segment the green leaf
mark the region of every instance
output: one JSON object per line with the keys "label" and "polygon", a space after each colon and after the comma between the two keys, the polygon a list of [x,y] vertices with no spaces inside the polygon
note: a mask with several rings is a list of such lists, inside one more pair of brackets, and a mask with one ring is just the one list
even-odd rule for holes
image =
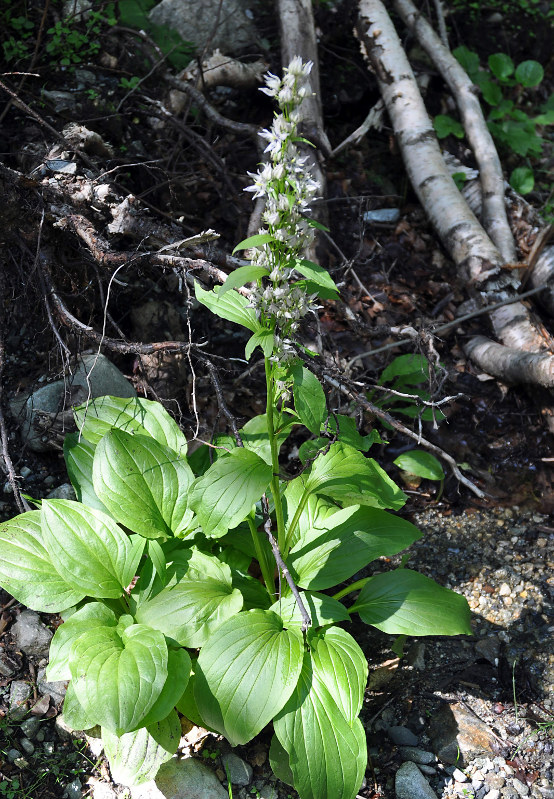
{"label": "green leaf", "polygon": [[243,597],[243,606],[244,610],[259,609],[269,609],[271,602],[268,592],[264,585],[258,580],[247,574],[235,569],[232,570],[233,587],[239,590]]}
{"label": "green leaf", "polygon": [[295,409],[304,425],[317,436],[327,415],[326,398],[322,387],[316,376],[301,364],[297,364],[291,369],[294,380],[293,390]]}
{"label": "green leaf", "polygon": [[454,135],[455,137],[460,139],[464,137],[465,133],[464,129],[460,122],[448,115],[437,114],[433,120],[433,124],[436,134],[439,139],[445,138],[450,135]]}
{"label": "green leaf", "polygon": [[432,580],[416,572],[404,568],[371,577],[362,589],[350,612],[358,612],[363,621],[389,634],[404,634],[415,636],[472,634],[470,622],[471,615],[466,599],[462,596],[440,586]]}
{"label": "green leaf", "polygon": [[544,77],[544,69],[539,62],[532,60],[526,60],[519,64],[515,72],[515,78],[520,84],[526,88],[534,87],[540,84]]}
{"label": "green leaf", "polygon": [[533,190],[535,181],[533,170],[528,167],[517,167],[511,173],[509,182],[513,189],[523,196],[529,193]]}
{"label": "green leaf", "polygon": [[354,505],[339,511],[328,517],[314,529],[307,531],[290,551],[288,563],[295,582],[304,589],[323,590],[339,584],[350,577],[378,557],[394,555],[409,546],[423,534],[409,521],[372,507],[362,507]]}
{"label": "green leaf", "polygon": [[57,572],[70,585],[89,596],[97,598],[119,598],[128,584],[127,580],[130,562],[133,554],[132,545],[128,537],[108,515],[76,502],[74,500],[43,500],[41,508],[41,526],[43,537]]}
{"label": "green leaf", "polygon": [[49,681],[71,680],[71,672],[69,664],[71,649],[75,641],[80,637],[96,627],[117,627],[118,622],[114,612],[101,602],[89,602],[70,616],[68,620],[59,626],[52,639],[49,652],[49,663],[47,667],[47,677]]}
{"label": "green leaf", "polygon": [[[271,456],[271,444],[269,438],[267,426],[267,414],[261,414],[250,419],[239,431],[245,448],[255,453],[267,463],[271,465],[272,461]],[[289,436],[296,421],[290,414],[283,413],[275,431],[275,437],[278,451]]]}
{"label": "green leaf", "polygon": [[242,608],[243,598],[240,592],[232,587],[231,581],[227,582],[207,577],[203,579],[185,579],[175,585],[166,587],[155,596],[139,606],[136,612],[136,620],[157,630],[174,639],[183,646],[194,648],[202,646],[225,620],[237,614]]}
{"label": "green leaf", "polygon": [[148,541],[148,555],[152,561],[155,572],[158,574],[162,581],[165,579],[166,571],[166,559],[162,548],[158,541],[152,539]]}
{"label": "green leaf", "polygon": [[466,46],[461,46],[452,51],[454,56],[472,79],[473,79],[476,74],[479,70],[479,59],[478,54],[468,49]]}
{"label": "green leaf", "polygon": [[106,755],[109,761],[111,774],[114,781],[129,786],[136,786],[154,779],[161,765],[171,759],[177,750],[181,735],[181,726],[177,713],[173,711],[161,721],[135,731],[118,736],[108,729],[102,728],[102,738]]}
{"label": "green leaf", "polygon": [[445,475],[442,467],[438,459],[433,455],[423,450],[415,449],[404,453],[397,457],[394,462],[399,468],[412,475],[427,479],[438,481],[444,480]]}
{"label": "green leaf", "polygon": [[78,589],[71,583],[66,581],[56,570],[43,540],[40,521],[41,515],[40,511],[36,510],[21,514],[10,520],[0,524],[0,585],[10,594],[25,606],[41,612],[54,613],[62,611],[76,604],[85,597],[85,592]]}
{"label": "green leaf", "polygon": [[392,382],[395,378],[399,376],[403,378],[403,383],[407,385],[417,385],[428,380],[430,367],[427,359],[423,356],[415,354],[406,354],[395,358],[383,371],[380,376],[379,385]]}
{"label": "green leaf", "polygon": [[64,456],[69,477],[75,491],[77,500],[88,506],[109,513],[94,491],[92,475],[95,445],[76,433],[70,433],[65,436],[63,447]]}
{"label": "green leaf", "polygon": [[130,434],[122,430],[113,429],[98,443],[94,457],[93,478],[95,492],[118,522],[147,538],[166,538],[178,529],[186,510],[188,491],[194,479],[194,474],[186,462],[177,456],[175,451],[146,436]]}
{"label": "green leaf", "polygon": [[256,347],[259,345],[267,359],[272,355],[275,344],[275,339],[273,330],[263,328],[251,336],[246,345],[245,350],[245,358],[248,361]]}
{"label": "green leaf", "polygon": [[299,259],[294,262],[294,269],[307,279],[315,284],[333,292],[338,299],[339,291],[335,283],[329,274],[328,271],[318,264],[309,260]]}
{"label": "green leaf", "polygon": [[406,496],[373,459],[367,458],[355,449],[340,442],[333,443],[327,453],[317,458],[313,465],[307,480],[307,487],[310,492],[323,493],[344,504],[362,504],[382,508],[390,508],[397,510],[405,504]]}
{"label": "green leaf", "polygon": [[344,629],[334,626],[310,636],[310,648],[313,665],[318,677],[325,684],[348,723],[352,725],[361,711],[368,674],[368,666],[366,657],[354,638]]}
{"label": "green leaf", "polygon": [[372,430],[369,435],[363,436],[358,432],[355,419],[349,416],[338,414],[333,414],[322,429],[331,434],[337,434],[340,441],[356,449],[364,452],[368,451],[374,443],[381,443],[381,438],[379,434],[376,430]]}
{"label": "green leaf", "polygon": [[278,779],[288,785],[293,786],[294,781],[294,777],[290,768],[288,752],[281,745],[275,733],[271,740],[269,755],[270,766],[273,772]]}
{"label": "green leaf", "polygon": [[233,746],[246,743],[261,731],[283,707],[294,690],[302,665],[303,643],[301,634],[295,630],[284,630],[282,620],[272,611],[253,610],[241,613],[224,623],[202,649],[195,674],[195,697],[199,712],[209,726],[226,736]]}
{"label": "green leaf", "polygon": [[244,448],[237,448],[219,459],[206,471],[204,475],[193,483],[189,496],[189,505],[196,513],[205,535],[209,537],[219,537],[242,521],[250,512],[254,504],[260,499],[270,482],[272,474],[271,466],[253,452]]}
{"label": "green leaf", "polygon": [[504,80],[510,76],[514,71],[514,63],[508,55],[504,53],[497,53],[489,56],[488,61],[489,67],[494,75],[500,80]]}
{"label": "green leaf", "polygon": [[[320,222],[314,219],[310,218],[305,218],[309,226],[324,232],[330,233],[330,229],[326,226]],[[313,147],[314,144],[305,139],[300,139],[298,140],[303,141]]]}
{"label": "green leaf", "polygon": [[300,516],[298,525],[291,538],[289,527],[304,493],[306,484],[306,477],[302,475],[288,483],[283,496],[283,506],[287,536],[287,543],[290,548],[310,530],[316,528],[325,531],[324,520],[339,509],[337,505],[327,498],[313,494],[308,499]]}
{"label": "green leaf", "polygon": [[264,267],[249,265],[240,267],[232,272],[227,278],[219,291],[219,297],[222,297],[228,290],[244,286],[246,283],[256,281],[269,274],[269,270]]}
{"label": "green leaf", "polygon": [[[350,621],[350,615],[342,603],[324,594],[299,592],[312,621],[312,629],[343,621]],[[281,617],[286,628],[293,628],[301,630],[303,620],[295,598],[289,595],[273,604],[270,609]]]}
{"label": "green leaf", "polygon": [[191,659],[186,649],[169,649],[167,668],[168,676],[160,694],[150,710],[141,722],[141,727],[148,727],[165,719],[175,707],[185,692],[191,673]]}
{"label": "green leaf", "polygon": [[91,401],[74,409],[74,415],[77,426],[84,437],[93,444],[97,444],[103,436],[114,427],[129,433],[136,433],[154,438],[159,444],[169,447],[183,457],[187,451],[186,439],[179,427],[160,403],[139,398],[122,398],[106,396]]}
{"label": "green leaf", "polygon": [[73,644],[70,657],[70,668],[76,696],[88,717],[117,735],[135,730],[159,697],[167,678],[168,649],[163,633],[140,624],[133,624],[125,629],[105,627],[93,628],[87,635],[79,637]]}
{"label": "green leaf", "polygon": [[233,250],[232,254],[240,250],[243,250],[262,245],[276,240],[274,235],[267,233],[265,234],[257,234],[249,237],[237,244]]}
{"label": "green leaf", "polygon": [[95,722],[89,718],[80,704],[75,694],[72,682],[69,682],[63,704],[63,721],[71,730],[75,731],[88,730],[95,726]]}
{"label": "green leaf", "polygon": [[248,302],[247,298],[235,292],[228,292],[220,297],[217,290],[205,291],[197,281],[195,284],[195,295],[197,300],[219,317],[243,326],[255,333],[259,331],[261,326],[253,309],[248,307]]}
{"label": "green leaf", "polygon": [[503,97],[501,88],[495,83],[491,81],[483,81],[481,84],[481,89],[483,97],[488,104],[492,106],[498,106],[501,101],[502,101]]}
{"label": "green leaf", "polygon": [[358,718],[352,725],[348,723],[322,680],[322,677],[307,651],[296,689],[283,709],[274,720],[275,734],[289,756],[289,763],[294,779],[294,786],[302,799],[354,799],[358,792],[364,775],[367,759],[367,748],[365,734]]}

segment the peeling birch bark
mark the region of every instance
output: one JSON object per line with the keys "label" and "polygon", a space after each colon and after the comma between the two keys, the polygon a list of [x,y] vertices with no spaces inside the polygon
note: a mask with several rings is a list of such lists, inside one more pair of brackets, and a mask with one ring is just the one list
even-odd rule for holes
{"label": "peeling birch bark", "polygon": [[484,200],[483,215],[483,225],[492,240],[496,245],[505,261],[513,262],[517,259],[513,237],[509,226],[504,198],[504,178],[500,162],[494,142],[485,122],[476,88],[465,71],[437,35],[431,26],[410,0],[393,0],[394,8],[425,50],[448,85],[456,101],[467,137],[479,168]]}
{"label": "peeling birch bark", "polygon": [[485,371],[504,382],[514,384],[526,383],[539,385],[549,388],[554,387],[554,356],[548,353],[524,352],[493,342],[482,336],[475,336],[465,348],[465,353]]}
{"label": "peeling birch bark", "polygon": [[360,0],[356,31],[364,52],[373,68],[399,144],[410,181],[440,238],[456,264],[464,271],[469,281],[480,285],[491,275],[499,273],[503,258],[461,196],[445,165],[432,124],[424,105],[412,70],[393,25],[381,0]]}

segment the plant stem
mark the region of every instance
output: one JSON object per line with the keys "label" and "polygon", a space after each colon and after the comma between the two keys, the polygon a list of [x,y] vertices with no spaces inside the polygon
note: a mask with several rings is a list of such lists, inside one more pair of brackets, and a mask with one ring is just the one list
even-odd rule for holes
{"label": "plant stem", "polygon": [[266,411],[268,434],[271,449],[272,467],[272,473],[271,488],[275,509],[275,514],[277,525],[277,538],[280,551],[284,553],[285,545],[285,529],[282,504],[281,494],[279,482],[279,471],[278,450],[274,424],[274,403],[275,395],[271,361],[266,356],[265,361],[266,387],[267,399]]}
{"label": "plant stem", "polygon": [[267,554],[261,544],[259,537],[260,534],[256,528],[254,520],[251,516],[247,516],[247,520],[251,533],[253,543],[256,553],[256,557],[259,563],[267,590],[272,600],[275,601],[276,593],[273,572],[271,565],[268,561]]}
{"label": "plant stem", "polygon": [[367,583],[370,578],[369,577],[363,578],[347,586],[336,593],[331,597],[334,599],[339,600],[343,597],[351,593],[360,589]]}
{"label": "plant stem", "polygon": [[[304,509],[309,498],[311,492],[305,489],[303,493],[287,532],[287,539],[290,541],[298,524],[301,515]],[[286,545],[284,551],[284,556],[288,555],[288,548]]]}

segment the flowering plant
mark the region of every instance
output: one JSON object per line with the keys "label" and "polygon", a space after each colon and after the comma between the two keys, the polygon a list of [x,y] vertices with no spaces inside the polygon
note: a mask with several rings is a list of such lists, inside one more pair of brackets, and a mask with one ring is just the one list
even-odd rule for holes
{"label": "flowering plant", "polygon": [[[247,743],[272,721],[274,732],[269,755],[276,777],[294,786],[302,799],[354,799],[363,780],[367,757],[365,735],[359,718],[367,677],[367,660],[353,636],[341,626],[356,612],[363,621],[391,635],[470,634],[469,609],[463,597],[406,568],[365,577],[336,590],[373,560],[402,551],[421,535],[411,523],[387,512],[401,508],[407,497],[367,453],[374,439],[360,434],[352,418],[329,412],[322,385],[295,354],[291,340],[302,317],[315,307],[315,296],[336,296],[336,287],[325,270],[301,256],[312,235],[312,224],[305,215],[317,189],[296,149],[299,102],[308,90],[309,66],[294,58],[282,81],[270,74],[266,90],[282,107],[271,129],[263,132],[272,161],[253,176],[254,195],[266,197],[265,229],[238,246],[256,250],[250,263],[236,270],[218,290],[195,289],[198,300],[220,317],[240,324],[253,334],[246,346],[248,358],[258,345],[265,356],[267,412],[187,457],[187,443],[180,429],[159,404],[141,399],[105,397],[74,410],[79,434],[68,435],[64,447],[67,468],[79,501],[52,499],[0,526],[0,584],[18,600],[39,611],[65,614],[51,644],[48,680],[70,680],[64,706],[64,721],[75,730],[99,725],[115,781],[134,785],[151,779],[178,748],[181,729],[178,713],[239,745]],[[304,471],[292,480],[281,475],[279,449],[295,426],[310,435],[300,448]],[[246,297],[234,289],[254,280],[257,287]]]}

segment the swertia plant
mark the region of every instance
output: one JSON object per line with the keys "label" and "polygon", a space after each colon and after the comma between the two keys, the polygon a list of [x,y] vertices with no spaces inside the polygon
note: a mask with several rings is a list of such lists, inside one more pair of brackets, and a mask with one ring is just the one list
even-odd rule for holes
{"label": "swertia plant", "polygon": [[[401,509],[407,497],[367,453],[374,438],[360,435],[350,417],[328,412],[322,385],[297,355],[292,340],[302,317],[316,308],[317,297],[336,296],[336,287],[326,271],[301,257],[314,232],[306,213],[318,188],[297,149],[298,106],[307,92],[310,66],[295,58],[281,79],[269,74],[266,91],[281,108],[270,129],[262,132],[270,159],[253,177],[253,195],[266,197],[265,228],[238,247],[256,249],[251,262],[232,273],[224,285],[209,292],[196,286],[196,298],[218,316],[241,325],[253,334],[246,346],[247,358],[259,346],[264,354],[267,391],[267,412],[187,457],[187,441],[161,405],[145,400],[104,397],[74,410],[79,433],[66,437],[66,464],[79,501],[52,499],[0,526],[0,584],[20,601],[40,612],[62,612],[65,620],[52,638],[48,680],[70,680],[64,707],[64,720],[76,730],[99,724],[114,780],[132,785],[154,778],[161,764],[176,753],[181,733],[178,712],[240,746],[273,722],[270,762],[278,778],[294,786],[302,799],[354,799],[364,776],[367,755],[364,731],[359,718],[367,677],[367,663],[361,648],[343,626],[356,612],[365,623],[395,635],[450,635],[471,633],[469,608],[462,597],[407,568],[376,574],[339,588],[374,559],[399,553],[422,535],[411,523],[387,511]],[[302,474],[287,480],[279,466],[279,450],[294,427],[307,429],[306,461]]]}

